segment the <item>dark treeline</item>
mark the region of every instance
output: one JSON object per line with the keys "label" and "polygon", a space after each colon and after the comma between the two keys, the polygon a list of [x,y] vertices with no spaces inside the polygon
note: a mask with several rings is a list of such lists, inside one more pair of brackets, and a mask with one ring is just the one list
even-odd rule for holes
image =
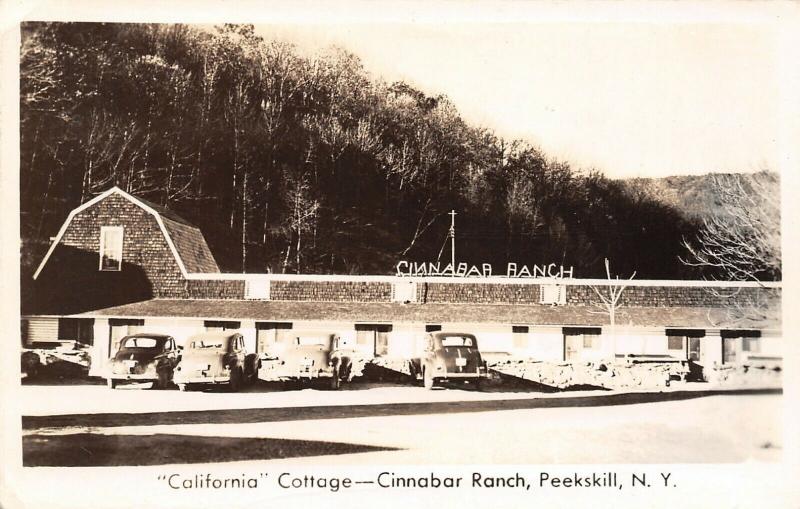
{"label": "dark treeline", "polygon": [[692,276],[680,262],[681,239],[693,237],[699,227],[641,183],[609,180],[597,172],[578,171],[523,142],[504,140],[489,131],[468,125],[445,96],[430,96],[404,83],[385,83],[366,73],[357,57],[336,48],[310,58],[287,43],[259,38],[251,26],[227,25],[209,31],[180,25],[24,23],[21,58],[21,231],[24,241],[23,268],[35,264],[70,210],[113,185],[178,212],[201,228],[222,268],[228,272],[389,273],[398,260],[449,261],[449,245],[445,245],[451,208],[457,211],[457,259],[471,263],[492,262],[500,272],[507,262],[574,265],[576,277],[604,277],[603,258],[610,258],[614,272],[649,278],[675,278]]}

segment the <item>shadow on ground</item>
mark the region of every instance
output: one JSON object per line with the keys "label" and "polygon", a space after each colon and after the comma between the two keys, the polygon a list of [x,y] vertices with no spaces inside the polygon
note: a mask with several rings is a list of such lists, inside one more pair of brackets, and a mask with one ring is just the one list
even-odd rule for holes
{"label": "shadow on ground", "polygon": [[198,436],[167,434],[141,435],[111,435],[78,433],[61,435],[30,435],[23,437],[23,465],[27,467],[47,466],[52,467],[131,466],[220,462],[279,459],[298,457],[347,454],[379,451],[398,450],[394,448],[331,442],[283,439]]}
{"label": "shadow on ground", "polygon": [[299,407],[261,408],[134,413],[73,414],[42,416],[22,416],[22,427],[29,430],[33,429],[67,427],[105,427],[192,424],[248,423],[385,416],[439,414],[549,408],[609,406],[684,400],[711,396],[754,395],[769,395],[782,394],[782,389],[743,389],[733,390],[684,391],[604,394],[545,398],[541,397],[471,401],[430,402]]}

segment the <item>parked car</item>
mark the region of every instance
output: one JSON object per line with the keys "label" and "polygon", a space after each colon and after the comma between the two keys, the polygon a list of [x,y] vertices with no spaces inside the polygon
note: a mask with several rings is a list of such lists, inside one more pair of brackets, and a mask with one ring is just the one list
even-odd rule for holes
{"label": "parked car", "polygon": [[173,337],[166,335],[159,334],[139,333],[122,338],[119,349],[110,360],[106,377],[108,387],[113,389],[121,382],[131,381],[136,382],[153,382],[153,388],[166,389],[172,380],[175,367],[179,363],[180,354]]}
{"label": "parked car", "polygon": [[344,335],[329,333],[316,333],[312,332],[307,334],[301,333],[294,336],[289,342],[277,345],[263,355],[261,378],[271,381],[298,381],[302,383],[314,379],[329,379],[331,389],[339,389],[343,382],[349,382],[356,373],[356,364],[363,369],[363,360],[353,347],[354,339]]}
{"label": "parked car", "polygon": [[431,389],[438,383],[444,381],[459,381],[470,382],[480,387],[481,381],[489,377],[486,363],[481,356],[476,338],[473,334],[448,332],[433,332],[425,336],[424,350],[420,358],[411,360],[412,369],[417,379],[422,379],[424,387]]}
{"label": "parked car", "polygon": [[242,335],[235,331],[222,331],[200,333],[188,339],[182,352],[181,360],[175,370],[174,381],[182,392],[193,386],[204,384],[226,384],[231,391],[237,391],[246,383],[252,383],[256,381],[260,362],[255,353],[247,353]]}

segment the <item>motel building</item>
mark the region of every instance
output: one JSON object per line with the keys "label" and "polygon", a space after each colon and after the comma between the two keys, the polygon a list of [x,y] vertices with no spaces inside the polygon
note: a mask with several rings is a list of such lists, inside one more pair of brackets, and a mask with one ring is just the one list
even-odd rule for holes
{"label": "motel building", "polygon": [[[397,275],[377,276],[305,275],[221,273],[200,229],[170,211],[113,187],[70,212],[30,282],[23,282],[22,337],[24,345],[72,339],[91,346],[91,376],[102,376],[108,357],[115,352],[122,336],[139,332],[172,334],[179,344],[195,333],[208,330],[238,329],[245,337],[248,350],[264,352],[273,344],[290,341],[305,334],[349,334],[365,356],[401,359],[418,355],[425,331],[469,332],[477,335],[482,352],[546,361],[598,361],[630,356],[692,360],[703,366],[780,361],[782,348],[781,326],[744,326],[729,313],[739,303],[781,295],[780,283],[582,279],[563,277],[563,268],[525,277],[496,276],[477,270],[455,275],[419,275],[413,264],[398,264]],[[608,294],[609,286],[624,285],[612,328],[595,290]]]}

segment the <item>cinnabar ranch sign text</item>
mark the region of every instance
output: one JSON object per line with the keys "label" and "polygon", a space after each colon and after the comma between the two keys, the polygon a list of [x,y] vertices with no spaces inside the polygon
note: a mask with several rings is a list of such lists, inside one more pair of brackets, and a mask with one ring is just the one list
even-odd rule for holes
{"label": "cinnabar ranch sign text", "polygon": [[530,266],[514,263],[508,263],[504,274],[493,274],[492,265],[487,263],[474,265],[463,262],[454,265],[450,263],[443,266],[439,263],[400,261],[396,267],[396,275],[403,277],[434,276],[469,277],[480,277],[503,276],[511,278],[552,278],[557,279],[573,277],[573,267],[566,268],[554,263]]}

